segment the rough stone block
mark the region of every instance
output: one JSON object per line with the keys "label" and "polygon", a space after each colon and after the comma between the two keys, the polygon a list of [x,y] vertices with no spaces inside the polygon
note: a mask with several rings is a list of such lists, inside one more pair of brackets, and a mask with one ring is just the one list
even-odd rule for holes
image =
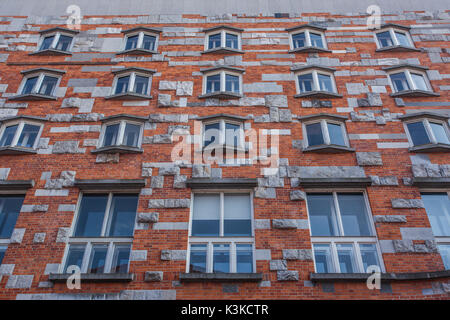
{"label": "rough stone block", "polygon": [[287,270],[287,261],[285,260],[274,260],[270,261],[270,270],[272,271],[276,271]]}
{"label": "rough stone block", "polygon": [[421,199],[391,199],[392,208],[424,208],[424,205]]}
{"label": "rough stone block", "polygon": [[295,190],[290,192],[290,200],[305,200],[306,198],[306,193],[300,190]]}
{"label": "rough stone block", "polygon": [[43,243],[45,241],[46,233],[35,233],[34,235],[33,242],[36,243]]}
{"label": "rough stone block", "polygon": [[381,155],[379,152],[356,152],[356,156],[358,165],[363,166],[379,166],[383,165]]}
{"label": "rough stone block", "polygon": [[159,213],[157,212],[140,212],[139,214],[138,212],[137,221],[139,223],[154,223],[158,222],[159,218]]}
{"label": "rough stone block", "polygon": [[163,272],[161,271],[147,271],[145,272],[144,281],[147,282],[158,282],[163,280]]}
{"label": "rough stone block", "polygon": [[289,271],[285,270],[287,271],[278,271],[277,274],[277,280],[280,281],[298,281],[299,278],[298,271]]}

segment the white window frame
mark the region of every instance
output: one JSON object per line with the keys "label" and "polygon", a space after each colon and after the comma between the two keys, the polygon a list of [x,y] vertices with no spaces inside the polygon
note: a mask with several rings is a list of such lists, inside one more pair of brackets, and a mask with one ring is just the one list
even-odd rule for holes
{"label": "white window frame", "polygon": [[[9,190],[7,191],[2,191],[0,194],[0,195],[4,196],[5,195],[23,195],[24,199],[26,194],[26,193],[25,189],[24,191],[20,190]],[[0,247],[5,247],[7,251],[8,248],[9,243],[10,245],[11,239],[9,238],[0,238]],[[20,211],[19,214],[20,216]]]}
{"label": "white window frame", "polygon": [[[203,94],[212,94],[222,92],[230,92],[232,91],[226,91],[226,75],[238,76],[239,78],[239,92],[234,92],[234,91],[231,93],[237,94],[241,94],[242,96],[243,88],[243,84],[242,75],[241,73],[228,70],[213,70],[215,71],[205,72],[203,76]],[[220,91],[216,91],[208,93],[206,92],[207,90],[207,77],[216,75],[220,73]]]}
{"label": "white window frame", "polygon": [[[328,92],[332,93],[337,94],[337,88],[333,72],[326,71],[318,69],[311,69],[303,71],[298,71],[294,73],[295,77],[296,90],[297,94],[306,94],[310,92],[312,93],[315,92]],[[306,75],[307,74],[312,74],[313,78],[313,90],[311,91],[304,92],[300,92],[300,86],[298,76],[302,75]],[[333,91],[325,91],[320,89],[320,86],[318,78],[318,74],[327,75],[325,76],[330,76],[332,85]]]}
{"label": "white window frame", "polygon": [[[397,38],[397,37],[394,32],[398,32],[406,35],[407,38],[409,43],[409,48],[415,48],[415,45],[413,40],[410,34],[407,30],[400,29],[400,28],[391,27],[389,28],[384,28],[373,33],[374,39],[378,49],[390,48],[392,47],[399,46],[401,45]],[[390,46],[382,47],[378,39],[377,34],[385,32],[389,32],[391,39],[393,43],[393,46]]]}
{"label": "white window frame", "polygon": [[[213,273],[213,244],[230,244],[230,273],[237,273],[236,270],[236,244],[245,244],[252,245],[252,249],[253,269],[252,273],[256,273],[256,251],[255,247],[254,216],[254,207],[253,202],[254,196],[252,190],[244,189],[231,189],[227,190],[219,189],[214,189],[210,190],[197,190],[191,193],[190,215],[188,233],[188,243],[186,261],[186,273],[189,273],[191,244],[207,244],[206,261],[206,273]],[[213,237],[192,236],[193,207],[195,194],[206,194],[209,193],[220,194],[220,221],[219,236]],[[233,237],[223,235],[224,228],[223,224],[224,218],[224,194],[227,193],[237,194],[235,193],[248,194],[250,198],[251,237]]]}
{"label": "white window frame", "polygon": [[[304,29],[292,31],[290,34],[289,38],[290,46],[291,50],[300,50],[303,48],[317,48],[321,49],[328,50],[328,47],[324,31],[320,31],[315,29],[308,28],[304,28]],[[306,45],[303,47],[294,48],[294,44],[293,37],[298,34],[300,34],[301,33],[305,33],[305,39]],[[324,48],[320,47],[312,46],[310,35],[310,32],[318,34],[320,34],[322,39],[322,43],[324,44]]]}
{"label": "white window frame", "polygon": [[[307,193],[306,199],[307,203],[308,225],[309,227],[315,272],[317,272],[314,249],[314,244],[330,244],[331,258],[334,271],[333,273],[341,273],[339,263],[336,244],[353,244],[355,262],[356,266],[356,273],[366,273],[367,270],[363,270],[363,264],[359,244],[375,244],[377,256],[378,260],[379,260],[381,272],[385,272],[385,267],[381,250],[377,236],[369,201],[366,191],[362,189],[308,189],[304,191]],[[336,217],[337,230],[339,234],[343,234],[344,230],[337,197],[337,193],[362,193],[364,198],[368,219],[369,226],[372,236],[344,236],[340,235],[336,236],[312,236],[311,222],[308,205],[308,193],[332,193],[333,197],[333,201]]]}
{"label": "white window frame", "polygon": [[[62,52],[72,52],[73,47],[74,43],[74,35],[70,33],[62,31],[56,31],[54,32],[47,33],[41,35],[37,48],[38,48],[36,52],[41,52],[47,50],[57,50],[56,47],[58,43],[61,36],[61,35],[71,37],[72,39],[70,44],[68,48],[68,50]],[[54,36],[54,38],[49,48],[41,50],[40,48],[41,48],[43,41],[48,37],[52,37],[50,36]]]}
{"label": "white window frame", "polygon": [[[28,74],[24,76],[18,90],[17,95],[22,95],[35,94],[44,95],[39,93],[41,87],[45,76],[49,76],[52,77],[57,78],[57,82],[50,96],[55,97],[55,93],[59,87],[61,80],[62,76],[54,73],[48,72],[38,72],[34,73]],[[27,80],[37,76],[38,78],[35,85],[30,93],[22,93],[23,90]]]}
{"label": "white window frame", "polygon": [[106,147],[104,146],[104,141],[106,129],[109,125],[119,124],[119,130],[117,138],[118,143],[114,145],[110,146],[106,146],[107,147],[122,146],[128,146],[123,144],[123,141],[126,124],[131,124],[140,126],[140,130],[139,135],[137,147],[136,145],[135,148],[141,148],[143,136],[143,123],[136,121],[122,119],[118,119],[118,120],[109,121],[102,124],[102,127],[100,137],[98,141],[97,149],[98,148]]}
{"label": "white window frame", "polygon": [[[204,51],[213,50],[228,49],[241,51],[242,49],[242,45],[241,32],[229,30],[224,28],[222,29],[217,29],[206,32],[205,34]],[[236,35],[238,39],[238,48],[236,48],[226,47],[226,33],[233,34],[231,35]],[[211,35],[215,35],[220,33],[221,37],[221,46],[219,47],[209,49],[209,38]]]}
{"label": "white window frame", "polygon": [[[9,241],[7,242],[8,243],[1,241],[5,239],[0,239],[0,250],[3,249],[4,249],[5,253],[6,256],[6,252],[8,248]],[[2,261],[0,261],[0,266],[2,265]]]}
{"label": "white window frame", "polygon": [[94,237],[77,237],[73,236],[79,218],[81,203],[84,195],[91,194],[108,194],[108,199],[105,210],[105,214],[103,219],[102,226],[101,235],[105,235],[110,222],[111,214],[112,214],[111,209],[112,199],[114,195],[121,194],[130,194],[130,192],[123,191],[117,192],[118,191],[110,192],[92,191],[94,192],[81,192],[79,195],[76,207],[75,215],[70,228],[70,237],[66,244],[63,259],[58,271],[60,273],[64,273],[69,253],[69,249],[71,245],[85,245],[85,249],[82,261],[81,273],[87,273],[90,262],[92,249],[93,245],[102,244],[108,244],[108,249],[105,261],[104,274],[113,273],[111,269],[114,256],[114,250],[116,245],[130,245],[130,257],[128,261],[127,271],[128,273],[131,259],[131,254],[137,216],[137,211],[136,214],[133,231],[133,235],[129,237],[108,237],[104,236]]}
{"label": "white window frame", "polygon": [[336,120],[327,119],[323,118],[325,119],[319,119],[308,121],[302,123],[302,132],[304,139],[303,138],[305,148],[310,146],[307,133],[306,126],[311,124],[320,123],[321,125],[322,134],[324,142],[324,145],[331,145],[331,140],[328,129],[327,123],[336,124],[336,125],[340,125],[342,134],[344,139],[345,147],[350,147],[350,145],[346,129],[345,122]]}
{"label": "white window frame", "polygon": [[16,119],[18,120],[7,121],[3,123],[2,124],[0,128],[0,139],[2,138],[6,128],[17,124],[18,126],[13,139],[10,146],[7,147],[15,147],[26,148],[28,147],[17,146],[17,143],[19,139],[25,125],[26,124],[37,126],[39,126],[39,131],[37,135],[33,145],[30,149],[36,149],[38,145],[43,129],[44,125],[42,123],[33,121],[31,120],[26,120]]}
{"label": "white window frame", "polygon": [[[225,133],[226,123],[235,125],[239,125],[239,136],[237,149],[241,149],[244,150],[245,142],[244,129],[244,125],[243,121],[231,120],[222,118],[206,121],[202,122],[202,148],[216,148],[217,146],[234,147],[234,146],[226,144],[226,131]],[[206,125],[214,124],[216,123],[220,123],[219,136],[219,144],[212,144],[205,146]]]}
{"label": "white window frame", "polygon": [[[148,31],[135,31],[137,32],[132,32],[125,35],[124,40],[124,42],[122,46],[122,51],[137,50],[146,50],[154,52],[157,52],[159,43],[159,34]],[[155,41],[155,49],[153,50],[144,49],[142,46],[143,44],[144,35],[152,36],[156,38]],[[128,43],[128,38],[131,37],[138,35],[138,41],[136,47],[137,48],[130,49],[126,49],[127,41]]]}
{"label": "white window frame", "polygon": [[[389,71],[388,74],[388,80],[391,87],[392,92],[394,93],[398,93],[407,91],[412,90],[412,91],[417,90],[424,90],[417,88],[417,87],[413,80],[412,81],[411,73],[419,74],[423,77],[427,87],[427,92],[433,92],[431,84],[425,72],[414,69],[408,68],[400,68],[402,69],[397,69]],[[409,90],[397,91],[395,88],[393,83],[391,79],[391,75],[401,73],[402,71],[405,75],[406,79],[410,88]]]}
{"label": "white window frame", "polygon": [[427,136],[430,142],[429,144],[438,144],[438,143],[431,127],[430,122],[436,123],[442,125],[446,133],[447,137],[450,142],[450,130],[449,130],[447,122],[442,120],[433,119],[425,117],[419,117],[421,118],[417,118],[409,120],[403,122],[404,129],[408,139],[408,141],[411,147],[417,147],[413,142],[409,130],[407,126],[410,123],[422,122],[424,126]]}
{"label": "white window frame", "polygon": [[[152,81],[152,75],[143,72],[129,71],[131,72],[126,72],[118,74],[115,75],[113,82],[113,89],[112,93],[113,95],[120,94],[140,94],[142,93],[137,93],[133,91],[132,91],[134,87],[136,76],[148,77],[148,82],[147,91],[142,95],[149,96],[150,96]],[[127,91],[123,93],[116,93],[116,90],[118,79],[126,76],[130,76],[129,82],[128,85],[128,91]]]}

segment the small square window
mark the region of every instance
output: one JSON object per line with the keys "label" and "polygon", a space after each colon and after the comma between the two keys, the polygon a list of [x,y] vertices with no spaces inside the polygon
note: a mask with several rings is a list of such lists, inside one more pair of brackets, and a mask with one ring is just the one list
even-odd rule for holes
{"label": "small square window", "polygon": [[300,51],[307,50],[307,52],[314,52],[327,51],[327,47],[325,35],[325,29],[319,28],[310,28],[309,29],[307,25],[303,26],[287,29],[290,33],[291,50],[296,51]]}
{"label": "small square window", "polygon": [[294,49],[299,48],[305,47],[306,45],[306,37],[305,32],[301,32],[293,35],[292,36],[293,45]]}
{"label": "small square window", "polygon": [[5,123],[3,127],[0,131],[0,147],[18,147],[30,149],[30,150],[35,148],[43,126],[40,124],[28,123],[24,121],[15,121],[14,120]]}
{"label": "small square window", "polygon": [[382,30],[375,33],[375,37],[377,45],[380,50],[407,50],[407,51],[411,50],[415,50],[412,40],[409,35],[407,31],[402,31],[401,29],[393,28],[382,28]]}
{"label": "small square window", "polygon": [[47,35],[42,38],[38,53],[48,50],[59,51],[62,53],[67,53],[71,51],[72,44],[73,40],[73,30],[65,30],[63,31],[58,31],[50,33],[46,33]]}
{"label": "small square window", "polygon": [[212,49],[216,48],[221,47],[221,35],[219,32],[218,34],[214,34],[209,36],[209,42],[208,49]]}
{"label": "small square window", "polygon": [[106,147],[123,146],[135,148],[140,148],[141,143],[142,131],[142,123],[135,123],[130,120],[120,120],[117,122],[108,124],[108,122],[102,127],[101,142],[100,147]]}
{"label": "small square window", "polygon": [[23,87],[22,94],[27,94],[32,93],[33,89],[35,86],[37,82],[39,77],[35,76],[37,77],[33,77],[27,78],[25,83]]}
{"label": "small square window", "polygon": [[425,118],[420,120],[406,122],[406,127],[408,135],[410,142],[414,147],[426,145],[431,144],[439,144],[450,145],[450,141],[449,136],[447,125],[442,121],[434,120],[430,120]]}
{"label": "small square window", "polygon": [[214,147],[223,146],[230,147],[236,149],[243,149],[244,145],[243,138],[244,140],[243,126],[242,122],[233,122],[227,119],[222,119],[209,123],[204,123],[203,142],[203,146],[205,147],[209,146]]}
{"label": "small square window", "polygon": [[206,92],[207,93],[211,93],[220,91],[220,74],[216,74],[216,75],[207,76],[206,83],[207,83]]}
{"label": "small square window", "polygon": [[334,120],[322,119],[320,120],[316,120],[306,121],[304,125],[304,133],[306,137],[305,144],[306,147],[323,146],[328,146],[326,145],[345,147],[349,148],[349,144],[348,139],[346,135],[345,126],[343,120]]}
{"label": "small square window", "polygon": [[381,47],[388,47],[393,46],[393,42],[389,31],[384,31],[386,32],[380,32],[376,34],[378,40]]}
{"label": "small square window", "polygon": [[314,86],[313,75],[312,73],[308,74],[303,74],[298,76],[299,89],[300,93],[302,93],[309,92],[314,90]]}
{"label": "small square window", "polygon": [[123,47],[123,51],[120,53],[125,53],[129,51],[134,54],[141,53],[153,53],[157,51],[157,48],[160,30],[153,29],[147,28],[138,28],[140,27],[124,31],[125,35],[125,39]]}
{"label": "small square window", "polygon": [[394,86],[396,92],[398,92],[411,89],[410,88],[409,85],[407,81],[406,74],[403,72],[399,72],[401,73],[397,73],[390,75],[391,80]]}
{"label": "small square window", "polygon": [[394,96],[406,95],[419,96],[417,95],[426,96],[432,96],[436,95],[432,90],[431,86],[426,74],[423,70],[426,69],[419,66],[412,66],[403,68],[397,67],[393,67],[385,68],[388,72],[392,90]]}
{"label": "small square window", "polygon": [[34,75],[29,75],[25,76],[21,86],[19,88],[19,94],[24,95],[34,94],[38,94],[42,96],[52,97],[56,96],[55,95],[56,88],[60,79],[60,77],[54,75],[49,71],[47,72],[42,72],[37,75],[37,71]]}
{"label": "small square window", "polygon": [[11,236],[14,228],[22,206],[24,198],[24,196],[20,195],[0,195],[0,239],[9,239]]}
{"label": "small square window", "polygon": [[142,45],[143,49],[152,51],[156,51],[156,36],[146,35],[144,35],[143,38],[143,43]]}
{"label": "small square window", "polygon": [[239,42],[238,39],[238,35],[234,34],[226,33],[226,37],[225,46],[226,47],[234,49],[238,49]]}
{"label": "small square window", "polygon": [[205,45],[205,51],[209,51],[209,50],[213,51],[222,50],[226,51],[227,50],[235,52],[241,50],[240,30],[238,29],[234,30],[230,30],[226,28],[220,29],[215,28],[212,30],[206,30]]}
{"label": "small square window", "polygon": [[322,39],[322,35],[320,34],[310,32],[311,46],[320,48],[324,48],[324,45]]}
{"label": "small square window", "polygon": [[128,92],[128,87],[130,80],[130,76],[125,76],[123,77],[119,77],[117,80],[115,94],[125,93]]}
{"label": "small square window", "polygon": [[127,37],[126,46],[125,45],[125,50],[129,50],[137,48],[139,37],[139,35],[135,35],[137,36],[131,36]]}
{"label": "small square window", "polygon": [[114,95],[121,96],[125,95],[125,96],[129,95],[150,96],[150,90],[151,78],[150,73],[154,71],[148,70],[143,69],[142,71],[130,71],[128,72],[125,70],[121,72],[116,76],[114,81],[113,88]]}
{"label": "small square window", "polygon": [[228,74],[226,74],[226,78],[225,91],[240,93],[239,82],[239,76],[232,75]]}
{"label": "small square window", "polygon": [[50,48],[55,38],[55,36],[49,36],[44,38],[41,45],[40,50],[46,50]]}
{"label": "small square window", "polygon": [[[296,82],[298,95],[301,96],[320,94],[327,96],[339,96],[336,91],[336,87],[332,69],[328,69],[320,67],[316,68],[306,68],[302,67],[299,69],[292,69],[296,75]],[[303,69],[310,70],[308,71],[303,71]]]}

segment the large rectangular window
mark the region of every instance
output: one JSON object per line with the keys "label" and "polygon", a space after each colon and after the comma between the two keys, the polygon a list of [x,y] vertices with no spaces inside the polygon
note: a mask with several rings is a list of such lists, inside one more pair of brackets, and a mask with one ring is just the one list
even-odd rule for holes
{"label": "large rectangular window", "polygon": [[406,122],[406,127],[409,139],[412,146],[418,146],[430,144],[450,144],[449,134],[447,126],[445,122],[434,119],[428,119],[426,118],[424,119]]}

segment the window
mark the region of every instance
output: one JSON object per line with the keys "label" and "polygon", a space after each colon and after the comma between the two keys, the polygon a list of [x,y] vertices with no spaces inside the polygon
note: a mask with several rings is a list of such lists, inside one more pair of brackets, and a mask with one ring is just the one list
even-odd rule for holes
{"label": "window", "polygon": [[35,122],[26,121],[20,120],[12,120],[4,123],[0,130],[0,148],[11,147],[17,147],[24,148],[35,149],[39,140],[39,138],[43,128],[42,124]]}
{"label": "window", "polygon": [[7,247],[5,246],[0,246],[0,265],[1,265],[5,255]]}
{"label": "window", "polygon": [[412,120],[405,122],[405,126],[407,134],[410,144],[414,147],[433,144],[439,144],[450,145],[448,128],[446,122],[441,120],[429,118],[424,118],[422,119],[418,119]]}
{"label": "window", "polygon": [[194,193],[193,199],[189,243],[189,254],[187,268],[187,272],[226,273],[253,273],[255,269],[254,256],[254,245],[252,221],[252,197],[250,193],[216,192],[209,193]]}
{"label": "window", "polygon": [[307,193],[307,205],[311,230],[311,236],[316,272],[321,273],[366,273],[368,267],[374,265],[383,268],[376,237],[365,194],[361,192],[334,192],[330,193]]}
{"label": "window", "polygon": [[121,120],[114,122],[110,122],[104,125],[102,129],[102,137],[100,146],[103,147],[119,146],[123,146],[139,148],[141,144],[142,131],[143,129],[142,123]]}
{"label": "window", "polygon": [[309,147],[325,145],[334,145],[338,146],[349,147],[349,143],[346,132],[344,123],[341,121],[320,119],[319,121],[315,120],[311,122],[304,122],[304,134],[306,145],[306,147]]}
{"label": "window", "polygon": [[70,29],[60,28],[59,27],[47,30],[41,31],[41,38],[38,44],[38,51],[34,52],[34,54],[40,54],[44,53],[49,52],[53,54],[69,54],[72,49],[74,36],[79,32]]}
{"label": "window", "polygon": [[214,68],[201,71],[204,72],[203,88],[203,92],[205,96],[230,97],[239,97],[242,93],[242,76],[243,70],[238,68],[226,67],[228,68]]}
{"label": "window", "polygon": [[333,97],[341,96],[337,94],[337,89],[333,73],[335,70],[327,67],[315,66],[307,66],[295,67],[291,69],[295,73],[297,93],[296,97],[310,96],[317,95],[320,97],[322,95],[326,97]]}
{"label": "window", "polygon": [[421,195],[431,226],[434,236],[446,270],[450,270],[450,201],[448,192],[423,192]]}
{"label": "window", "polygon": [[124,47],[122,53],[126,53],[130,52],[137,53],[141,52],[146,53],[156,53],[157,51],[160,30],[151,28],[139,27],[124,31],[125,35]]}
{"label": "window", "polygon": [[434,93],[430,83],[424,70],[427,70],[427,68],[419,66],[406,66],[397,66],[384,68],[388,73],[391,86],[393,94],[393,96],[405,95],[409,94],[415,96],[434,96],[439,94]]}
{"label": "window", "polygon": [[286,29],[290,34],[290,43],[291,51],[316,52],[329,51],[327,45],[324,31],[327,29],[318,26],[310,25],[302,25],[295,27]]}
{"label": "window", "polygon": [[203,146],[206,147],[210,146],[215,147],[219,145],[222,146],[226,146],[238,149],[238,148],[243,149],[244,145],[244,138],[243,123],[236,121],[221,119],[213,121],[205,122],[203,126],[204,131],[203,134]]}
{"label": "window", "polygon": [[128,68],[116,71],[115,70],[116,76],[113,85],[113,95],[106,98],[125,97],[151,98],[150,94],[151,86],[152,75],[155,71],[154,70],[139,68]]}
{"label": "window", "polygon": [[241,32],[244,30],[240,29],[226,26],[220,26],[204,30],[206,34],[205,41],[205,52],[216,51],[226,51],[241,52]]}
{"label": "window", "polygon": [[19,94],[24,95],[28,95],[37,94],[43,96],[47,96],[51,97],[55,96],[55,91],[58,85],[61,77],[56,74],[51,73],[47,72],[37,72],[26,76],[25,77],[19,90]]}
{"label": "window", "polygon": [[9,239],[11,236],[14,228],[23,203],[24,197],[23,195],[0,195],[0,239]]}
{"label": "window", "polygon": [[63,273],[66,273],[69,266],[74,265],[80,267],[82,273],[128,273],[128,268],[138,200],[138,195],[134,194],[83,194],[79,206],[76,222],[73,229],[73,234],[69,241],[64,266]]}
{"label": "window", "polygon": [[405,49],[416,50],[414,44],[410,35],[407,27],[398,26],[398,27],[383,28],[378,32],[375,33],[375,38],[378,49],[378,51],[393,49],[397,50],[401,49]]}

